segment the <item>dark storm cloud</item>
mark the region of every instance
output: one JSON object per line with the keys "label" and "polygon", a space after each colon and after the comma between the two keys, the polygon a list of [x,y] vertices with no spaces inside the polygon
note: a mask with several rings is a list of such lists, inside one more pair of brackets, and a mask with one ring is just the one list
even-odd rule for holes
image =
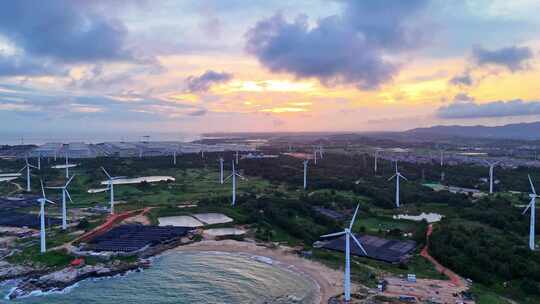
{"label": "dark storm cloud", "polygon": [[133,60],[133,55],[125,47],[125,42],[127,31],[123,24],[116,20],[102,14],[91,6],[94,2],[59,0],[43,1],[20,0],[16,1],[0,1],[0,34],[6,37],[19,48],[23,49],[27,55],[41,57],[59,59],[64,62],[84,62],[114,60]]}
{"label": "dark storm cloud", "polygon": [[540,101],[534,101],[526,102],[517,98],[516,100],[504,101],[496,101],[480,104],[467,100],[457,101],[447,106],[443,106],[437,110],[437,116],[441,118],[450,119],[464,119],[479,118],[500,117],[517,116],[540,115]]}
{"label": "dark storm cloud", "polygon": [[213,84],[225,83],[229,81],[233,78],[233,74],[224,72],[217,72],[212,70],[208,70],[200,76],[190,76],[186,78],[187,91],[192,92],[204,92],[208,91]]}
{"label": "dark storm cloud", "polygon": [[450,79],[450,83],[454,85],[470,86],[472,85],[474,81],[471,74],[468,72],[466,72],[460,75],[457,75]]}
{"label": "dark storm cloud", "polygon": [[527,68],[527,61],[533,58],[533,51],[528,47],[522,47],[512,46],[495,50],[489,50],[478,47],[478,48],[473,49],[473,59],[476,64],[480,66],[487,65],[496,65],[508,68],[511,72],[522,70]]}
{"label": "dark storm cloud", "polygon": [[343,13],[320,19],[315,26],[310,26],[306,16],[298,16],[294,22],[287,21],[280,13],[270,18],[261,20],[246,33],[246,50],[273,72],[288,72],[300,78],[313,77],[318,78],[324,85],[345,84],[352,84],[361,89],[373,89],[386,82],[390,81],[399,70],[399,65],[386,59],[386,55],[406,49],[416,48],[422,41],[421,32],[408,25],[412,18],[426,6],[427,0],[402,1],[378,0],[354,1],[344,1]]}

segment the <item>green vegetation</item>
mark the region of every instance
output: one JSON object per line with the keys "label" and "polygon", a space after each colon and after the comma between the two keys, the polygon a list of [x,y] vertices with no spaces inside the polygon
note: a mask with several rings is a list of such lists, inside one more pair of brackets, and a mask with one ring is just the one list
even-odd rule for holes
{"label": "green vegetation", "polygon": [[[436,192],[422,184],[439,179],[441,169],[437,164],[419,165],[400,163],[400,171],[410,180],[402,183],[402,206],[398,211],[394,207],[394,183],[386,181],[394,172],[389,161],[380,160],[378,175],[373,175],[372,158],[364,154],[352,154],[339,147],[340,153],[328,153],[317,166],[310,164],[307,191],[301,190],[303,174],[301,159],[285,156],[274,159],[242,160],[239,165],[241,172],[249,180],[239,180],[237,206],[231,209],[231,184],[218,184],[218,153],[207,153],[204,160],[198,155],[183,155],[178,157],[177,165],[173,166],[170,157],[155,157],[146,159],[114,158],[102,158],[77,160],[81,165],[71,171],[77,175],[69,189],[75,202],[69,208],[83,208],[108,205],[108,193],[87,193],[88,188],[103,188],[100,182],[106,178],[99,168],[103,165],[112,175],[132,177],[158,175],[171,175],[176,181],[130,185],[118,185],[115,189],[115,197],[118,202],[117,212],[154,206],[149,215],[150,221],[156,225],[158,217],[208,212],[222,213],[234,219],[234,225],[245,225],[258,240],[285,243],[313,251],[313,258],[337,269],[344,267],[342,253],[312,248],[312,244],[323,234],[338,231],[347,224],[356,205],[360,203],[360,213],[353,228],[354,232],[398,239],[415,239],[422,248],[428,223],[393,219],[394,215],[404,213],[436,212],[446,216],[442,222],[436,224],[431,240],[431,252],[441,263],[475,282],[473,292],[480,303],[505,303],[501,296],[518,300],[522,303],[538,303],[540,298],[540,256],[527,250],[528,217],[522,216],[516,206],[527,203],[527,197],[521,194],[501,193],[489,198],[476,199],[464,194],[453,194],[446,191]],[[387,274],[416,273],[419,278],[444,278],[427,261],[416,254],[407,265],[392,265],[363,258],[354,257],[352,267],[353,279],[373,287],[377,279]],[[35,242],[20,242],[21,247],[28,246],[22,252],[9,258],[11,262],[37,264],[55,267],[69,263],[72,257],[56,250],[43,255],[38,254]],[[487,185],[478,180],[487,175],[486,167],[454,166],[445,168],[447,184],[485,190]],[[510,190],[529,191],[525,168],[509,169],[497,169],[498,191]],[[72,232],[79,230],[89,231],[104,221],[106,215],[95,215],[65,233],[53,228],[48,235],[48,247],[52,248],[74,239]],[[32,187],[37,195],[40,177],[50,186],[63,184],[63,170],[45,168],[33,172]],[[341,222],[315,212],[315,206],[331,209],[344,215]],[[10,170],[21,168],[23,162],[0,160],[0,167]],[[14,192],[15,186],[5,183],[0,185],[1,193]],[[48,215],[60,215],[58,207],[47,207]],[[48,191],[50,199],[57,200],[59,193]],[[540,181],[540,173],[532,172],[534,179]],[[224,153],[225,159],[233,159],[232,153]],[[179,205],[197,205],[189,208],[178,208]],[[225,171],[230,172],[230,164],[225,162]],[[214,227],[227,227],[233,224],[222,224]],[[422,168],[426,178],[422,180]],[[28,211],[36,211],[37,206]]]}

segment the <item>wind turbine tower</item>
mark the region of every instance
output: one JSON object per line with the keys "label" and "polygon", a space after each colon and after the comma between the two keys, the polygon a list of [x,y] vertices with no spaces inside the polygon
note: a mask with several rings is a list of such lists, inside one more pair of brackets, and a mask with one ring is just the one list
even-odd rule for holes
{"label": "wind turbine tower", "polygon": [[318,153],[317,149],[314,149],[314,154],[313,152],[314,156],[314,164],[317,165],[317,153]]}
{"label": "wind turbine tower", "polygon": [[239,151],[237,149],[235,156],[235,160],[237,166],[239,163]]}
{"label": "wind turbine tower", "polygon": [[66,197],[73,203],[72,199],[67,189],[69,185],[75,176],[74,174],[66,183],[64,186],[58,187],[47,187],[47,189],[60,189],[62,193],[62,229],[65,230],[67,229],[67,214]]}
{"label": "wind turbine tower", "polygon": [[353,225],[359,208],[358,204],[350,223],[349,227],[344,229],[344,231],[325,235],[321,236],[321,238],[334,237],[345,235],[345,262],[344,285],[344,289],[345,301],[348,303],[351,299],[351,290],[350,267],[350,239],[352,238],[355,244],[361,249],[363,253],[367,256],[367,252],[366,251],[359,240],[355,236],[352,232]]}
{"label": "wind turbine tower", "polygon": [[493,184],[494,168],[499,162],[500,161],[492,162],[485,161],[486,163],[489,167],[489,183],[490,181],[489,189],[489,193],[492,194],[493,192]]}
{"label": "wind turbine tower", "polygon": [[224,182],[224,175],[223,168],[224,160],[221,156],[219,159],[220,173],[220,184],[223,184]]}
{"label": "wind turbine tower", "polygon": [[303,183],[303,188],[306,189],[307,189],[307,174],[308,164],[309,160],[304,160],[303,163],[304,169],[304,173],[303,178],[304,176]]}
{"label": "wind turbine tower", "polygon": [[396,162],[395,169],[395,173],[393,176],[388,179],[388,181],[392,180],[394,177],[396,180],[396,186],[395,203],[397,208],[401,207],[400,206],[400,178],[402,178],[405,180],[407,180],[407,178],[402,175],[398,170],[397,161]]}
{"label": "wind turbine tower", "polygon": [[40,251],[42,254],[46,252],[46,244],[45,223],[45,203],[56,204],[52,201],[47,199],[45,193],[43,183],[41,180],[42,197],[37,200],[40,205],[40,214],[39,212],[40,220]]}
{"label": "wind turbine tower", "polygon": [[530,250],[535,250],[535,210],[536,198],[540,197],[536,194],[536,192],[531,178],[529,174],[528,178],[530,183],[532,193],[528,194],[531,199],[531,200],[529,204],[526,208],[523,213],[524,215],[530,208],[530,225],[529,242],[529,246]]}
{"label": "wind turbine tower", "polygon": [[102,166],[101,168],[102,170],[106,175],[108,179],[108,189],[110,192],[110,214],[114,214],[114,180],[116,180],[121,178],[123,177],[112,177]]}
{"label": "wind turbine tower", "polygon": [[234,161],[232,161],[232,173],[226,179],[232,178],[232,201],[231,205],[234,207],[236,203],[236,177],[238,177],[242,179],[246,179],[244,177],[236,172],[235,165]]}
{"label": "wind turbine tower", "polygon": [[26,169],[26,180],[27,184],[26,191],[29,192],[31,191],[31,176],[30,172],[31,168],[37,168],[36,166],[32,165],[28,162],[28,158],[25,158],[25,166],[18,172],[21,172]]}
{"label": "wind turbine tower", "polygon": [[378,167],[378,162],[379,150],[375,150],[374,157],[374,172],[377,173]]}

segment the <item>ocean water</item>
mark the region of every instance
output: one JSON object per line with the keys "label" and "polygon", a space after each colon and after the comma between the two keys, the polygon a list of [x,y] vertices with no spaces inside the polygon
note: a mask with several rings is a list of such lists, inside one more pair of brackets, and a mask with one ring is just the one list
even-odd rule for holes
{"label": "ocean water", "polygon": [[317,287],[310,279],[282,267],[278,267],[271,260],[242,254],[232,254],[212,252],[182,252],[172,250],[156,258],[152,267],[141,272],[133,272],[121,277],[83,281],[67,291],[33,296],[11,301],[4,299],[13,286],[8,284],[0,287],[1,294],[0,303],[36,303],[65,304],[69,303],[102,304],[174,304],[194,303],[217,304],[232,303],[267,304],[314,303],[317,299]]}

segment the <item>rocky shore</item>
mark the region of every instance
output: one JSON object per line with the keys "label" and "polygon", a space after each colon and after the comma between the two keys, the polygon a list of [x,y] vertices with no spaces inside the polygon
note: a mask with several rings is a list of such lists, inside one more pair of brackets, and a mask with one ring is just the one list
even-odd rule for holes
{"label": "rocky shore", "polygon": [[116,260],[109,264],[88,265],[80,267],[69,267],[54,272],[39,276],[30,276],[22,280],[11,292],[8,296],[9,299],[13,299],[28,296],[35,292],[43,292],[60,291],[81,281],[90,278],[109,277],[140,269],[146,264],[142,262],[127,263]]}

